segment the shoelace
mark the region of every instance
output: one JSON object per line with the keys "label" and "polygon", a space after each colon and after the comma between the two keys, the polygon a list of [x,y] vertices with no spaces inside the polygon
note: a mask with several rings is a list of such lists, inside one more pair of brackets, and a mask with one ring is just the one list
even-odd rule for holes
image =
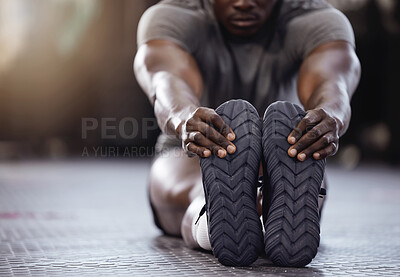
{"label": "shoelace", "polygon": [[197,224],[201,216],[205,213],[206,209],[206,203],[202,208],[197,219],[195,223],[195,226]]}

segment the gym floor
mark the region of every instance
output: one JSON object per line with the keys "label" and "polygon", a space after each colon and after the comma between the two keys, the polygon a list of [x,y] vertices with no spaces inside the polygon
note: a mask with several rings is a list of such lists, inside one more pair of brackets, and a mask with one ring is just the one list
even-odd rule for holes
{"label": "gym floor", "polygon": [[352,171],[346,171],[334,166],[328,166],[327,173],[329,184],[327,204],[323,214],[321,243],[318,255],[307,268],[275,268],[266,258],[261,258],[250,268],[231,268],[220,265],[211,253],[188,250],[180,239],[163,236],[153,224],[146,191],[150,160],[133,160],[93,160],[0,162],[0,276],[28,275],[71,276],[101,275],[160,276],[198,275],[207,276],[245,275],[276,276],[377,276],[400,276],[400,168],[363,165]]}

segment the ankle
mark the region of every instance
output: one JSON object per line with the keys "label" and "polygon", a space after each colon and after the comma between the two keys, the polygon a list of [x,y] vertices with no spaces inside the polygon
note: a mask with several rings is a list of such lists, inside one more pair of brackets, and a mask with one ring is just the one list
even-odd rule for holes
{"label": "ankle", "polygon": [[193,225],[195,221],[198,217],[200,211],[204,204],[204,199],[201,199],[204,197],[196,197],[192,202],[187,209],[183,218],[181,225],[181,233],[184,241],[187,246],[188,247],[192,249],[200,248],[200,246],[194,236],[193,231]]}

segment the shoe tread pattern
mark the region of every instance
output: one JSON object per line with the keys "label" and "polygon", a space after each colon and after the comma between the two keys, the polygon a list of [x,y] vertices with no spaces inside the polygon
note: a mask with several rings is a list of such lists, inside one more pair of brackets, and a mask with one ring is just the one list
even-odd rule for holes
{"label": "shoe tread pattern", "polygon": [[268,190],[263,195],[269,194],[263,210],[263,218],[265,229],[265,235],[264,239],[266,254],[272,262],[279,266],[302,267],[310,263],[317,253],[320,239],[320,233],[318,203],[318,196],[324,173],[326,161],[310,158],[303,162],[289,156],[287,152],[290,146],[287,141],[287,137],[305,115],[305,111],[298,106],[287,102],[276,102],[268,108],[264,117],[262,138],[264,161],[264,175],[268,176],[270,183]]}
{"label": "shoe tread pattern", "polygon": [[263,238],[261,222],[257,212],[256,197],[258,171],[262,153],[261,146],[261,134],[262,122],[255,108],[247,102],[242,100],[230,100],[215,110],[233,130],[237,138],[233,142],[237,149],[235,153],[222,159],[214,155],[208,158],[200,159],[206,202],[210,240],[213,253],[223,265],[232,266],[249,266],[255,261],[263,250]]}

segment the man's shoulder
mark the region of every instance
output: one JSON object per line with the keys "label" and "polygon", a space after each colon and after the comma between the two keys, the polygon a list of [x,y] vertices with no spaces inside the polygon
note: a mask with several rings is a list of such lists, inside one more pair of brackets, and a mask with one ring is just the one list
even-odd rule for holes
{"label": "man's shoulder", "polygon": [[324,0],[282,0],[281,7],[279,18],[280,24],[286,24],[293,19],[315,11],[328,9],[333,7]]}
{"label": "man's shoulder", "polygon": [[140,45],[154,39],[168,39],[180,45],[190,53],[194,53],[199,48],[199,42],[204,41],[205,36],[207,36],[209,28],[212,22],[209,12],[209,5],[206,6],[205,3],[209,3],[209,0],[162,0],[145,11],[140,20],[138,27],[137,43]]}
{"label": "man's shoulder", "polygon": [[174,6],[179,8],[186,9],[194,11],[196,11],[200,10],[204,8],[204,0],[163,0],[156,4],[157,5],[162,5],[164,4]]}
{"label": "man's shoulder", "polygon": [[149,8],[145,13],[154,15],[154,20],[160,20],[158,19],[166,20],[165,24],[184,23],[184,20],[188,24],[192,24],[194,28],[198,25],[202,25],[210,20],[209,11],[210,13],[208,6],[204,4],[209,0],[163,0]]}
{"label": "man's shoulder", "polygon": [[354,46],[354,36],[351,25],[347,18],[339,11],[323,0],[281,0],[281,7],[278,25],[278,31],[280,40],[285,44],[288,55],[296,59],[302,59],[318,46],[331,41],[340,40],[347,41]]}

